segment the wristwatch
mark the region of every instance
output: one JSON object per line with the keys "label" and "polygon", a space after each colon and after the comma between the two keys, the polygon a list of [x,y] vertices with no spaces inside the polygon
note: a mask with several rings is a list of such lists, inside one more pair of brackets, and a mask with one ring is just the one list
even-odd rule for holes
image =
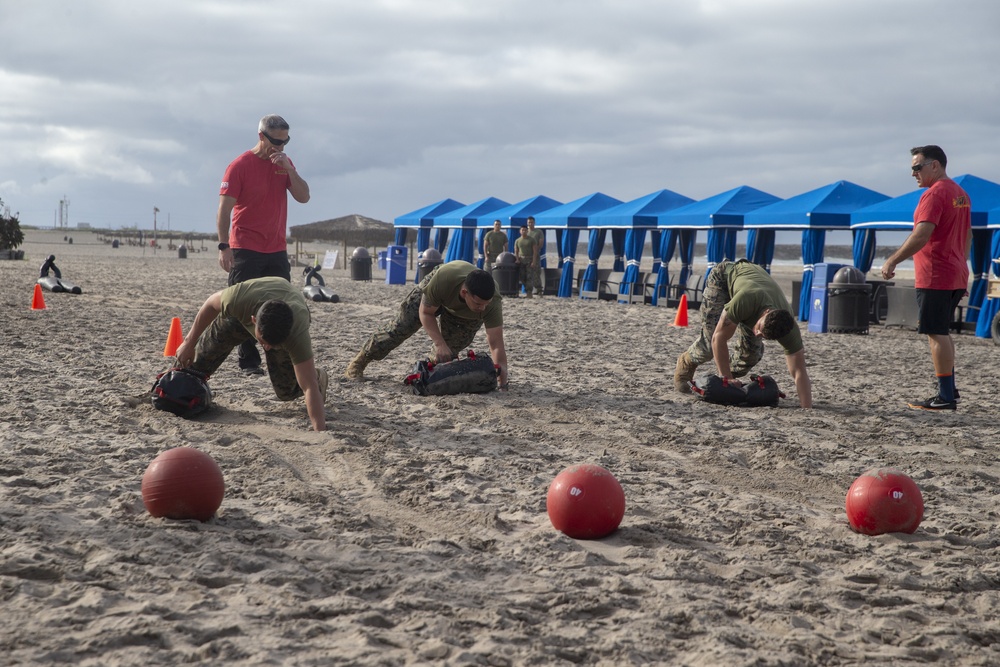
{"label": "wristwatch", "polygon": [[218,245],[218,250],[223,251],[230,248],[229,244],[225,242],[220,242]]}

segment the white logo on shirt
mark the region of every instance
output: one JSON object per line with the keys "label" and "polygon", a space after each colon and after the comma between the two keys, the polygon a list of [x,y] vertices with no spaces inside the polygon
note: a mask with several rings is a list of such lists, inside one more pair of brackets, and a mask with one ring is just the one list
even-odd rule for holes
{"label": "white logo on shirt", "polygon": [[228,188],[229,184],[228,182],[224,181],[223,181],[221,185],[221,188],[224,189]]}

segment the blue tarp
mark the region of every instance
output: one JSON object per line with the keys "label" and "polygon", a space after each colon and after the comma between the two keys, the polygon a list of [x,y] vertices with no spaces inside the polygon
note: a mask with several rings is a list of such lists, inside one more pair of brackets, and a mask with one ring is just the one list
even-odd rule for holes
{"label": "blue tarp", "polygon": [[[579,230],[588,226],[590,216],[622,203],[620,200],[598,192],[544,211],[534,216],[536,221],[536,227],[550,229]],[[562,243],[563,262],[559,296],[564,297],[571,297],[571,291],[564,293],[563,285],[572,283],[572,269],[575,263],[576,243],[570,244],[574,239],[563,236]],[[575,235],[575,242],[578,242],[578,235]],[[567,272],[570,276],[567,280]]]}
{"label": "blue tarp", "polygon": [[830,230],[841,229],[845,230],[851,228],[852,214],[857,210],[890,199],[887,195],[841,180],[811,191],[755,209],[744,216],[744,228],[781,229],[825,229]]}
{"label": "blue tarp", "polygon": [[433,222],[434,228],[438,230],[454,229],[444,257],[444,261],[464,260],[470,263],[474,262],[474,246],[479,225],[479,217],[488,216],[494,212],[511,204],[495,197],[490,197],[434,217]]}
{"label": "blue tarp", "polygon": [[[812,230],[845,230],[850,228],[852,213],[862,208],[888,200],[888,196],[847,181],[842,180],[754,210],[745,216],[744,225],[747,229],[778,230],[802,229],[803,267],[802,293],[806,298],[800,297],[799,320],[807,321],[810,310],[808,302],[814,264],[823,260],[825,240],[825,234],[805,233]],[[767,248],[754,248],[757,254],[766,257]],[[773,238],[770,253],[773,258]],[[748,256],[750,248],[748,239]],[[751,258],[756,263],[762,263]],[[874,244],[871,249],[874,253]]]}
{"label": "blue tarp", "polygon": [[[660,271],[659,247],[661,235],[658,229],[658,216],[681,207],[695,202],[695,200],[667,189],[662,189],[631,201],[614,206],[590,217],[588,224],[589,228],[611,228],[616,249],[615,271],[622,270],[618,268],[620,255],[617,249],[619,243],[623,246],[626,262],[624,266],[624,275],[619,293],[627,294],[638,279],[639,268],[645,241],[645,229],[653,230],[652,238],[655,260],[653,271]],[[629,230],[621,240],[614,234],[621,229]]]}
{"label": "blue tarp", "polygon": [[735,232],[743,228],[745,215],[752,211],[782,200],[775,196],[748,186],[741,186],[736,188],[673,210],[658,216],[658,228],[676,228],[690,230],[709,229],[707,266],[709,273],[713,266],[723,259],[735,259]]}

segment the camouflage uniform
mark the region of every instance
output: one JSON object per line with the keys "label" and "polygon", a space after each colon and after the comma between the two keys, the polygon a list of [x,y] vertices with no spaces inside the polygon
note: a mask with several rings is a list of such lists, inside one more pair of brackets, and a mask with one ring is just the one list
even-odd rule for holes
{"label": "camouflage uniform", "polygon": [[546,253],[545,232],[537,228],[528,231],[528,236],[535,241],[538,252],[539,261],[537,265],[528,269],[528,282],[525,283],[526,290],[529,289],[529,284],[533,288],[535,293],[539,296],[543,296],[543,290],[541,276],[542,261]]}
{"label": "camouflage uniform", "polygon": [[[362,353],[367,360],[372,361],[382,360],[392,351],[422,328],[419,314],[419,310],[424,290],[437,270],[437,266],[412,290],[402,303],[394,320],[372,335],[362,348]],[[470,346],[482,325],[481,321],[458,318],[441,307],[438,312],[439,327],[446,343],[454,354]],[[429,358],[434,361],[436,352],[432,344]]]}
{"label": "camouflage uniform", "polygon": [[[196,348],[195,358],[191,367],[207,375],[213,374],[234,349],[247,341],[255,339],[236,318],[218,316],[209,326],[199,339]],[[304,395],[298,383],[290,356],[286,350],[273,348],[264,352],[268,374],[278,400],[290,401]]]}
{"label": "camouflage uniform", "polygon": [[[702,326],[698,338],[687,350],[690,361],[697,366],[713,360],[714,356],[711,344],[713,334],[722,315],[724,307],[731,299],[725,270],[733,263],[726,260],[714,266],[706,281],[701,308]],[[751,328],[741,323],[737,325],[736,344],[731,347],[730,362],[733,377],[744,377],[762,358],[764,351],[763,341],[754,335]]]}

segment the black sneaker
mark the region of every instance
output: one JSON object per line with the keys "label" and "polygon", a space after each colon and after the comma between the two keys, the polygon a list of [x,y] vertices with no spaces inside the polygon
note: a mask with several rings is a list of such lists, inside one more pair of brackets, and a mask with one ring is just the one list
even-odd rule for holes
{"label": "black sneaker", "polygon": [[240,367],[240,373],[246,376],[264,375],[265,373],[264,369],[259,366],[255,366],[251,367]]}
{"label": "black sneaker", "polygon": [[957,404],[955,400],[947,401],[937,395],[922,402],[908,403],[909,408],[932,411],[945,410],[957,410]]}

